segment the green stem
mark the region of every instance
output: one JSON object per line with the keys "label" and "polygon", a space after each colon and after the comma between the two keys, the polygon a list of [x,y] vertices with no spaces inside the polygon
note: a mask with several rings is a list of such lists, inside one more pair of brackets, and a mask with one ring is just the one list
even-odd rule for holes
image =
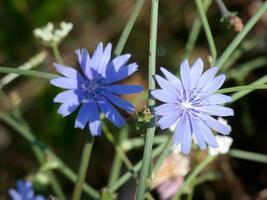
{"label": "green stem", "polygon": [[253,84],[251,85],[239,86],[226,88],[218,90],[217,93],[229,93],[239,91],[250,90],[248,91],[259,89],[267,89],[267,84],[257,85],[253,85]]}
{"label": "green stem", "polygon": [[[150,165],[151,159],[151,155],[153,144],[155,129],[155,120],[154,118],[149,122],[145,138],[145,142],[143,158],[142,163],[142,168],[138,185],[137,187],[136,200],[143,200],[146,188],[146,184],[148,176]],[[148,85],[149,91],[155,89],[155,83],[153,77],[155,73],[156,63],[156,54],[157,38],[157,34],[158,12],[158,6],[159,0],[151,0],[152,3],[151,8],[151,15],[150,36],[149,57],[149,64],[148,81]],[[155,101],[151,95],[149,95],[149,99],[148,106],[152,111],[155,104]]]}
{"label": "green stem", "polygon": [[56,60],[59,64],[64,65],[63,61],[58,48],[58,44],[55,44],[51,46],[52,50]]}
{"label": "green stem", "polygon": [[28,76],[32,76],[46,79],[49,79],[58,77],[59,76],[54,74],[43,72],[32,70],[19,69],[15,68],[5,67],[0,67],[0,73],[5,73],[16,74]]}
{"label": "green stem", "polygon": [[230,155],[230,156],[241,159],[253,161],[257,162],[266,163],[267,163],[267,156],[263,154],[256,153],[242,150],[236,149],[231,149],[229,153]]}
{"label": "green stem", "polygon": [[231,15],[231,14],[224,4],[222,0],[215,0],[215,1],[217,4],[220,10],[223,17],[226,17]]}
{"label": "green stem", "polygon": [[106,124],[103,124],[103,130],[108,140],[112,143],[115,148],[116,151],[120,157],[124,162],[127,168],[131,171],[133,167],[132,163],[131,162],[128,158],[124,151],[121,147],[115,140],[115,139],[112,134],[109,130]]}
{"label": "green stem", "polygon": [[208,42],[211,53],[212,59],[212,63],[214,63],[216,61],[217,55],[215,44],[210,28],[204,8],[202,1],[203,0],[195,0],[196,5],[198,10],[199,15],[202,22],[203,26]]}
{"label": "green stem", "polygon": [[[37,54],[29,59],[28,61],[14,69],[19,69],[28,70],[33,68],[39,65],[44,62],[44,61],[46,57],[46,53],[45,52],[41,52]],[[14,80],[20,75],[16,74],[7,74],[7,75],[3,77],[0,81],[0,89]]]}
{"label": "green stem", "polygon": [[94,141],[94,137],[88,136],[86,137],[88,138],[84,146],[82,156],[78,173],[78,176],[74,191],[72,199],[75,200],[79,200],[82,192],[82,187],[85,181],[85,178],[87,173],[88,165],[89,163],[92,150]]}
{"label": "green stem", "polygon": [[[185,52],[183,56],[184,59],[188,58],[188,57],[191,53],[192,52],[196,42],[201,29],[201,22],[199,18],[196,18],[191,28],[187,43],[186,44],[185,48]],[[204,1],[203,2],[204,11],[205,13],[208,9],[212,1],[213,0],[206,0]]]}
{"label": "green stem", "polygon": [[[108,187],[109,187],[114,184],[114,183],[118,178],[120,174],[120,172],[122,165],[122,161],[121,157],[117,151],[116,152],[113,161],[110,176],[109,175]],[[126,140],[128,136],[128,128],[126,125],[120,132],[118,138],[118,146],[122,147],[122,142]],[[121,147],[122,151],[124,151],[123,147],[122,149]]]}
{"label": "green stem", "polygon": [[[142,165],[142,161],[139,161],[138,163],[134,165],[133,170],[133,172],[127,171],[129,172],[127,172],[123,175],[108,189],[110,192],[111,193],[115,192],[118,188],[130,179],[134,173],[136,173],[140,170]],[[160,145],[156,148],[153,150],[151,157],[152,159],[159,155],[161,153],[165,146],[165,144],[162,144]]]}
{"label": "green stem", "polygon": [[180,199],[181,196],[184,191],[185,188],[191,184],[192,184],[192,183],[196,178],[204,169],[204,168],[215,158],[209,155],[207,155],[205,159],[198,164],[186,179],[184,183],[178,191],[173,199],[173,200],[177,200]]}
{"label": "green stem", "polygon": [[[24,126],[20,124],[6,113],[0,111],[0,119],[2,120],[14,129],[25,139],[32,145],[35,146],[44,153],[53,160],[55,160],[59,165],[59,169],[61,173],[67,177],[70,181],[75,182],[77,179],[77,175],[55,154],[46,146],[36,139],[34,135]],[[84,191],[89,195],[94,198],[99,198],[99,193],[92,188],[87,184],[85,183],[83,187]]]}
{"label": "green stem", "polygon": [[220,69],[228,59],[235,50],[236,48],[241,42],[248,33],[256,23],[267,10],[267,1],[265,1],[261,7],[246,24],[241,32],[239,32],[226,49],[220,57],[215,64],[215,66],[216,66]]}
{"label": "green stem", "polygon": [[[244,90],[242,91],[237,92],[232,95],[232,102],[233,102],[248,94],[254,90]],[[259,85],[267,83],[267,75],[264,76],[256,81],[255,81],[249,85]]]}
{"label": "green stem", "polygon": [[144,0],[137,0],[134,6],[132,13],[127,22],[122,33],[115,49],[114,52],[115,55],[120,55],[132,29],[135,22],[139,14],[144,3]]}

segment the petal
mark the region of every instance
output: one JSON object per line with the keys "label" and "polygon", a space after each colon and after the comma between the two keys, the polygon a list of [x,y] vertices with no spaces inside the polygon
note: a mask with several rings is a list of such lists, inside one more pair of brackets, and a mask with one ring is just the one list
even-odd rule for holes
{"label": "petal", "polygon": [[125,55],[121,55],[114,58],[111,62],[113,64],[115,72],[116,71],[118,71],[122,66],[126,65],[129,60],[129,58],[132,56],[129,54],[123,54]]}
{"label": "petal", "polygon": [[200,129],[199,129],[204,137],[208,145],[214,148],[217,148],[218,146],[218,144],[212,132],[208,126],[203,122],[200,119],[198,122],[198,125]]}
{"label": "petal", "polygon": [[182,82],[184,89],[188,91],[189,90],[191,89],[191,71],[189,65],[188,60],[187,60],[183,61],[183,62],[180,67],[180,74]]}
{"label": "petal", "polygon": [[177,112],[179,111],[177,106],[176,104],[166,103],[167,104],[163,104],[158,106],[154,108],[154,113],[157,115],[162,115],[160,116],[166,115]]}
{"label": "petal", "polygon": [[50,79],[50,84],[51,84],[58,87],[66,89],[77,89],[78,87],[78,81],[76,79],[72,79],[63,77],[58,77],[60,78],[56,78]]}
{"label": "petal", "polygon": [[80,73],[79,73],[73,68],[65,66],[63,66],[57,63],[55,63],[53,64],[58,73],[59,73],[65,76],[70,78],[75,79],[79,78],[80,79],[84,79]]}
{"label": "petal", "polygon": [[90,111],[90,107],[88,103],[84,103],[81,107],[75,121],[75,128],[79,128],[84,129],[85,126],[89,119]]}
{"label": "petal", "polygon": [[200,90],[206,93],[211,94],[218,90],[223,84],[225,80],[225,75],[221,74],[223,75],[220,75],[212,79],[210,82],[203,86],[204,87]]}
{"label": "petal", "polygon": [[113,106],[112,104],[102,98],[99,102],[98,104],[101,110],[110,121],[116,126],[120,128],[125,124],[125,120],[124,119],[119,113]]}
{"label": "petal", "polygon": [[95,71],[99,71],[98,70],[103,54],[103,44],[104,43],[100,42],[97,47],[92,56],[91,59],[90,67],[94,69]]}
{"label": "petal", "polygon": [[206,101],[208,105],[209,104],[223,104],[229,102],[233,101],[232,100],[232,98],[233,97],[222,94],[214,94],[210,96],[206,99],[205,103]]}
{"label": "petal", "polygon": [[24,200],[22,196],[15,190],[14,189],[10,189],[9,192],[10,197],[11,195],[12,200]]}
{"label": "petal", "polygon": [[190,152],[192,143],[192,131],[190,127],[191,126],[185,126],[186,129],[184,131],[186,132],[181,142],[181,152],[185,154],[188,154]]}
{"label": "petal", "polygon": [[73,98],[67,99],[64,103],[63,102],[60,106],[57,112],[64,117],[70,114],[75,111],[82,101],[83,96],[75,95],[77,96],[73,96]]}
{"label": "petal", "polygon": [[213,116],[233,116],[234,114],[233,110],[230,108],[218,105],[211,105],[209,106],[195,107],[196,110],[200,111]]}
{"label": "petal", "polygon": [[175,87],[168,81],[160,76],[156,75],[155,74],[155,78],[160,87],[165,90],[171,93],[179,98],[180,96]]}
{"label": "petal", "polygon": [[168,114],[170,115],[165,115],[160,118],[157,123],[160,127],[161,129],[165,129],[168,128],[174,124],[175,124],[178,119],[179,115],[179,112],[175,112],[177,113]]}
{"label": "petal", "polygon": [[67,90],[63,92],[62,92],[55,96],[57,97],[54,98],[54,102],[61,103],[62,103],[69,100],[70,99],[74,98],[78,95],[79,97],[79,95],[83,96],[83,92],[80,90]]}
{"label": "petal", "polygon": [[115,65],[111,64],[107,67],[107,74],[106,72],[107,81],[108,83],[112,83],[118,81],[119,81],[126,78],[132,74],[138,69],[138,65],[135,63],[133,63],[126,66],[121,67],[117,70],[115,69],[116,67]]}
{"label": "petal", "polygon": [[201,77],[202,73],[203,73],[203,69],[204,67],[203,62],[201,58],[198,58],[192,66],[191,73],[191,88],[196,88],[198,82]]}
{"label": "petal", "polygon": [[79,63],[84,74],[87,78],[92,78],[92,73],[90,69],[91,63],[90,56],[87,49],[83,48],[84,49],[76,49],[76,51],[75,52],[78,58]]}
{"label": "petal", "polygon": [[106,70],[109,60],[110,62],[112,47],[111,43],[108,43],[105,49],[104,50],[103,55],[100,62],[98,70],[98,73],[102,75],[103,77],[105,74]]}
{"label": "petal", "polygon": [[198,123],[199,120],[195,120],[193,121],[192,119],[191,124],[193,129],[193,133],[196,139],[197,143],[201,150],[202,149],[206,149],[206,145],[207,146],[205,141],[205,137],[202,134],[203,131],[201,129]]}
{"label": "petal", "polygon": [[218,69],[217,67],[213,67],[208,70],[204,72],[199,81],[197,87],[198,85],[199,90],[200,89],[211,81],[215,75],[217,73]]}
{"label": "petal", "polygon": [[130,112],[130,113],[135,111],[135,107],[130,103],[120,97],[116,95],[114,95],[110,93],[108,94],[104,94],[104,96],[114,104],[119,107],[128,112]]}
{"label": "petal", "polygon": [[160,69],[168,81],[170,81],[173,85],[174,86],[179,90],[180,90],[181,84],[182,86],[180,79],[174,75],[166,69],[162,67]]}
{"label": "petal", "polygon": [[101,133],[101,127],[100,112],[98,106],[96,102],[88,102],[88,112],[89,128],[92,136],[99,136]]}
{"label": "petal", "polygon": [[123,84],[125,85],[119,84],[121,85],[111,85],[104,87],[108,90],[107,91],[111,92],[115,94],[131,94],[143,92],[143,87],[139,85],[127,85]]}
{"label": "petal", "polygon": [[176,128],[174,135],[174,141],[175,145],[176,145],[180,144],[185,134],[188,134],[189,127],[189,123],[184,114],[180,117],[180,120],[179,120],[177,125]]}
{"label": "petal", "polygon": [[227,135],[231,132],[231,127],[227,125],[225,125],[221,123],[217,120],[208,115],[204,114],[199,114],[199,115],[209,127],[218,132],[222,134]]}
{"label": "petal", "polygon": [[161,89],[156,89],[152,91],[151,92],[152,96],[157,99],[163,102],[168,103],[177,103],[178,101],[177,99],[173,94]]}

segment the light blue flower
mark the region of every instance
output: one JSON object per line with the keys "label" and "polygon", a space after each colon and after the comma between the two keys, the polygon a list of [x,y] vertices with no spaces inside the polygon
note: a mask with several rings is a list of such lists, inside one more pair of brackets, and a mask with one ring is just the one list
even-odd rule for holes
{"label": "light blue flower", "polygon": [[58,110],[58,113],[64,117],[72,113],[81,105],[80,109],[75,122],[75,128],[79,128],[83,129],[88,123],[90,131],[93,136],[101,135],[101,126],[100,113],[103,113],[116,127],[122,127],[126,122],[114,106],[118,107],[128,112],[132,112],[135,110],[134,106],[117,95],[139,93],[143,91],[143,87],[138,85],[131,85],[119,84],[118,82],[133,74],[137,70],[138,66],[136,63],[127,64],[131,54],[120,55],[111,60],[111,55],[112,45],[109,43],[104,49],[102,43],[99,43],[95,51],[91,57],[86,49],[77,49],[76,52],[81,69],[81,73],[70,67],[62,66],[55,63],[54,66],[57,70],[64,77],[54,78],[50,80],[51,84],[61,88],[67,89],[67,90],[59,94],[54,98],[54,102],[61,103],[61,105]]}
{"label": "light blue flower", "polygon": [[220,105],[231,101],[231,97],[221,94],[215,92],[221,87],[225,80],[225,75],[215,76],[218,70],[217,67],[213,67],[203,73],[203,62],[200,58],[190,67],[187,59],[180,65],[180,72],[181,80],[168,71],[164,68],[160,68],[165,77],[166,78],[156,75],[155,78],[161,89],[152,90],[151,94],[157,99],[164,103],[163,104],[155,108],[154,113],[160,118],[157,122],[161,129],[165,129],[177,123],[174,133],[174,142],[176,145],[181,144],[181,150],[184,154],[188,154],[191,148],[192,138],[194,137],[197,143],[201,149],[206,149],[207,145],[216,148],[218,145],[211,130],[211,129],[225,135],[229,134],[231,130],[230,126],[223,124],[211,116],[231,116],[235,114],[232,109]]}
{"label": "light blue flower", "polygon": [[9,191],[10,197],[11,195],[12,200],[45,200],[45,198],[43,196],[39,195],[35,195],[32,187],[32,183],[29,181],[25,181],[18,180],[16,184],[16,189],[10,189]]}

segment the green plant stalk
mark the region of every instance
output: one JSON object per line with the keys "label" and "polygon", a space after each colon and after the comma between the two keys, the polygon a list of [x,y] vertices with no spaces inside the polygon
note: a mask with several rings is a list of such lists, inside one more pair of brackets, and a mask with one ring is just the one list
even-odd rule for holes
{"label": "green plant stalk", "polygon": [[[126,151],[130,151],[132,149],[142,147],[144,146],[144,140],[141,138],[134,138],[132,139],[128,139],[124,141],[123,141],[121,145],[123,150]],[[165,143],[168,139],[168,137],[167,136],[159,135],[160,136],[155,136],[154,139],[153,143],[154,145],[156,144],[160,144]]]}
{"label": "green plant stalk", "polygon": [[[140,171],[142,165],[142,161],[140,161],[136,164],[135,164],[133,168],[134,172],[131,172],[129,171],[124,174],[109,188],[108,189],[111,193],[115,192],[117,189],[131,178],[133,174],[138,172],[139,171]],[[165,144],[161,144],[153,150],[152,153],[151,157],[152,159],[159,155],[161,153],[165,146]]]}
{"label": "green plant stalk", "polygon": [[59,64],[64,65],[61,55],[58,48],[58,44],[53,44],[55,45],[51,45],[52,50],[56,60]]}
{"label": "green plant stalk", "polygon": [[250,90],[248,91],[259,89],[267,89],[267,84],[256,85],[255,83],[255,85],[253,84],[250,85],[240,86],[231,87],[218,90],[217,93],[229,93],[234,92],[241,91]]}
{"label": "green plant stalk", "polygon": [[215,44],[210,28],[204,8],[202,1],[203,0],[195,0],[195,1],[200,18],[202,22],[203,26],[208,42],[209,47],[211,52],[212,60],[212,64],[216,61],[217,57],[217,53]]}
{"label": "green plant stalk", "polygon": [[[39,53],[30,58],[28,61],[21,65],[17,67],[17,69],[21,69],[26,70],[31,69],[39,65],[44,62],[44,61],[46,57],[46,53],[43,51]],[[7,75],[3,77],[0,81],[0,89],[14,80],[20,75],[16,74],[7,74]]]}
{"label": "green plant stalk", "polygon": [[253,38],[246,41],[243,41],[243,43],[241,43],[240,47],[235,49],[235,51],[229,57],[225,63],[221,68],[220,70],[223,72],[227,71],[235,62],[237,60],[246,53],[250,51],[258,45],[258,39]]}
{"label": "green plant stalk", "polygon": [[178,191],[173,199],[173,200],[177,200],[180,199],[181,196],[184,191],[185,188],[191,184],[192,184],[193,181],[197,179],[196,178],[204,169],[212,160],[213,162],[214,157],[213,157],[209,155],[207,155],[205,159],[199,163],[189,175],[186,179],[184,183]]}
{"label": "green plant stalk", "polygon": [[258,162],[263,163],[267,163],[267,156],[263,154],[256,153],[242,150],[236,149],[232,149],[229,151],[229,155],[232,157],[246,160]]}
{"label": "green plant stalk", "polygon": [[171,135],[168,139],[168,142],[166,144],[166,146],[165,146],[163,151],[157,160],[157,161],[154,166],[153,170],[153,174],[156,174],[163,162],[168,155],[170,155],[171,148],[173,144],[172,137]]}
{"label": "green plant stalk", "polygon": [[15,68],[5,67],[0,67],[0,73],[5,73],[16,74],[28,76],[32,76],[40,78],[49,79],[59,77],[59,76],[54,74],[43,72],[32,70],[19,69]]}
{"label": "green plant stalk", "polygon": [[[190,32],[187,43],[186,44],[185,48],[185,52],[183,56],[183,59],[189,58],[188,57],[191,53],[192,52],[198,37],[201,29],[201,22],[199,18],[196,18],[194,21],[192,26]],[[212,1],[213,0],[204,0],[203,3],[204,11],[205,13],[208,9]]]}
{"label": "green plant stalk", "polygon": [[[155,131],[155,119],[153,118],[149,123],[145,137],[145,141],[144,152],[142,162],[142,167],[139,182],[137,186],[136,200],[143,200],[146,188],[146,185],[150,167],[152,149]],[[155,83],[153,77],[155,73],[156,65],[156,54],[157,38],[157,34],[158,12],[158,6],[159,0],[151,0],[151,14],[150,35],[149,56],[149,62],[148,83],[148,87],[149,91],[155,89]],[[154,104],[155,106],[155,101],[151,95],[149,95],[149,99],[148,103],[149,109],[153,110]]]}
{"label": "green plant stalk", "polygon": [[[47,147],[40,142],[35,137],[25,126],[20,124],[6,113],[0,111],[0,119],[2,120],[14,129],[24,138],[32,145],[37,147],[37,148],[43,152],[52,159],[56,161],[59,165],[59,169],[61,173],[67,177],[70,181],[74,182],[77,180],[77,176],[69,167],[65,165],[63,161],[59,158]],[[87,184],[84,184],[83,188],[85,192],[89,195],[94,198],[99,198],[99,193],[92,188]]]}
{"label": "green plant stalk", "polygon": [[215,66],[216,66],[220,69],[228,59],[235,50],[237,47],[248,33],[253,27],[256,23],[267,10],[267,1],[265,1],[261,7],[256,13],[246,24],[241,32],[239,32],[226,49],[220,57],[215,64]]}
{"label": "green plant stalk", "polygon": [[108,128],[106,124],[103,124],[103,130],[106,136],[110,143],[111,142],[115,148],[116,151],[125,164],[128,169],[129,170],[131,171],[133,167],[132,163],[131,162],[128,158],[127,156],[121,147],[115,140],[115,139],[112,134]]}
{"label": "green plant stalk", "polygon": [[75,200],[79,200],[81,196],[83,183],[85,182],[85,180],[89,163],[93,146],[94,142],[94,137],[88,136],[86,134],[87,140],[85,144],[83,149],[82,156],[80,163],[80,165],[78,173],[78,177],[76,182],[74,191],[72,199]]}
{"label": "green plant stalk", "polygon": [[[255,90],[243,90],[238,92],[237,92],[232,95],[232,102],[233,102],[250,93]],[[267,83],[267,75],[266,75],[261,78],[257,80],[250,84],[250,86],[260,85],[263,84]]]}
{"label": "green plant stalk", "polygon": [[265,67],[266,66],[267,60],[266,56],[261,56],[263,57],[258,57],[252,60],[238,66],[237,66],[233,69],[227,72],[227,76],[228,78],[232,78],[236,80],[238,82],[243,82],[243,80],[247,77],[250,72],[261,67]]}
{"label": "green plant stalk", "polygon": [[[114,157],[111,169],[111,173],[110,174],[108,183],[108,187],[112,186],[114,183],[118,178],[120,174],[121,168],[123,163],[121,157],[117,151]],[[118,146],[122,147],[122,142],[126,140],[128,136],[128,128],[126,125],[120,132],[118,138]],[[123,152],[125,150],[121,148]]]}
{"label": "green plant stalk", "polygon": [[137,0],[135,4],[132,12],[131,15],[128,20],[125,27],[124,26],[124,30],[123,30],[117,45],[114,51],[115,56],[116,55],[120,55],[132,29],[137,18],[139,14],[144,3],[144,0]]}

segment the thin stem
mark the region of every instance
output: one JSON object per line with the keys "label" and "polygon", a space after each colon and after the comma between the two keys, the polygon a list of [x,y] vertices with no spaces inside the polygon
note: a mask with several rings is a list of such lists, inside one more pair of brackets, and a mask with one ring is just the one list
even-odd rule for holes
{"label": "thin stem", "polygon": [[[130,171],[127,172],[123,175],[108,189],[111,193],[115,192],[118,188],[130,179],[134,173],[136,173],[140,170],[142,165],[142,161],[140,161],[136,164],[135,164],[133,168],[134,172],[130,172]],[[162,144],[160,145],[152,151],[151,159],[152,157],[152,159],[159,155],[161,153],[165,146],[165,144]]]}
{"label": "thin stem", "polygon": [[58,44],[53,44],[55,45],[51,45],[52,50],[56,60],[59,64],[64,65],[63,61],[58,48]]}
{"label": "thin stem", "polygon": [[[142,168],[138,185],[137,187],[136,200],[143,200],[146,188],[146,184],[149,172],[150,165],[151,159],[151,155],[153,144],[155,129],[155,120],[154,118],[149,122],[145,138],[145,142],[143,158],[142,163]],[[156,61],[156,54],[157,38],[157,34],[158,12],[158,6],[159,0],[151,0],[151,15],[150,36],[149,57],[149,66],[148,81],[148,85],[149,91],[155,89],[155,83],[153,79],[154,73],[155,75]],[[149,99],[148,104],[149,108],[152,110],[155,104],[155,101],[151,95],[149,95]]]}
{"label": "thin stem", "polygon": [[263,163],[267,163],[267,156],[263,154],[256,153],[242,150],[236,149],[231,149],[229,153],[230,155],[230,156],[241,159],[252,161]]}
{"label": "thin stem", "polygon": [[207,155],[205,159],[198,164],[186,179],[186,180],[179,190],[178,191],[173,199],[173,200],[177,200],[181,198],[180,197],[184,191],[185,188],[191,184],[195,180],[199,173],[201,173],[204,169],[204,168],[215,158],[209,155]]}
{"label": "thin stem", "polygon": [[215,0],[215,1],[217,4],[221,12],[223,17],[226,17],[231,15],[231,14],[224,4],[222,0]]}
{"label": "thin stem", "polygon": [[210,28],[205,11],[203,5],[202,0],[195,0],[196,5],[198,10],[199,15],[202,22],[203,26],[208,42],[211,53],[212,59],[212,63],[214,63],[217,58],[217,53],[214,40],[211,32]]}
{"label": "thin stem", "polygon": [[[0,111],[0,119],[2,120],[14,129],[25,139],[32,145],[35,146],[44,153],[53,160],[55,160],[59,165],[59,169],[63,175],[65,175],[70,181],[75,182],[77,179],[77,175],[55,154],[46,146],[41,143],[40,141],[35,138],[34,134],[31,133],[28,128],[23,125],[20,124],[6,113]],[[92,188],[88,184],[84,183],[83,190],[89,195],[94,198],[99,198],[99,193]]]}
{"label": "thin stem", "polygon": [[116,143],[115,139],[112,134],[108,128],[106,124],[103,124],[103,129],[107,138],[113,145],[114,146],[116,151],[125,164],[128,169],[128,170],[132,170],[133,166],[131,162],[128,158],[124,151],[118,143]]}
{"label": "thin stem", "polygon": [[54,74],[43,72],[32,70],[19,69],[15,68],[5,67],[0,67],[0,73],[5,73],[16,74],[28,76],[32,76],[46,79],[49,79],[58,77],[59,76]]}
{"label": "thin stem", "polygon": [[236,48],[241,42],[248,33],[253,27],[256,23],[267,10],[267,1],[265,1],[261,7],[256,13],[246,24],[241,32],[239,32],[226,49],[220,57],[215,64],[215,66],[216,66],[220,69],[228,59],[235,50]]}
{"label": "thin stem", "polygon": [[[191,28],[187,43],[186,44],[185,48],[185,52],[183,56],[184,59],[188,57],[191,53],[192,52],[198,37],[201,29],[201,22],[198,16],[194,21],[194,22]],[[203,3],[204,11],[205,13],[208,9],[212,1],[213,0],[204,0]]]}
{"label": "thin stem", "polygon": [[[109,175],[108,187],[109,187],[114,184],[114,183],[118,178],[120,174],[120,172],[122,165],[122,161],[121,157],[117,151],[116,152],[113,161],[110,176]],[[123,141],[125,141],[127,139],[128,135],[128,128],[126,125],[120,132],[118,138],[118,142],[117,140],[118,146],[120,146],[121,148]],[[123,152],[123,149],[122,150]]]}
{"label": "thin stem", "polygon": [[[233,102],[248,94],[253,91],[255,90],[243,90],[238,92],[237,92],[232,95],[232,102]],[[259,85],[266,84],[267,82],[267,75],[264,76],[256,81],[254,81],[254,82],[249,85],[251,86],[255,85]]]}
{"label": "thin stem", "polygon": [[87,172],[88,166],[89,163],[92,150],[94,141],[94,137],[88,136],[87,135],[87,140],[84,146],[82,156],[78,173],[78,176],[74,191],[72,199],[75,200],[79,200],[81,195],[82,189],[82,187],[84,183]]}
{"label": "thin stem", "polygon": [[135,22],[139,14],[144,3],[144,0],[137,0],[134,6],[132,13],[127,22],[122,33],[115,49],[114,52],[115,55],[120,55],[132,29]]}
{"label": "thin stem", "polygon": [[[21,65],[17,67],[17,69],[21,69],[26,70],[31,69],[39,65],[44,62],[44,61],[46,57],[46,53],[45,52],[41,52],[37,54],[29,59],[28,61]],[[0,89],[14,80],[20,75],[16,74],[7,74],[7,75],[3,77],[0,81]]]}
{"label": "thin stem", "polygon": [[267,84],[257,85],[255,85],[251,84],[253,85],[239,86],[226,88],[218,90],[217,93],[229,93],[239,91],[249,90],[252,91],[250,90],[263,89],[267,89]]}

